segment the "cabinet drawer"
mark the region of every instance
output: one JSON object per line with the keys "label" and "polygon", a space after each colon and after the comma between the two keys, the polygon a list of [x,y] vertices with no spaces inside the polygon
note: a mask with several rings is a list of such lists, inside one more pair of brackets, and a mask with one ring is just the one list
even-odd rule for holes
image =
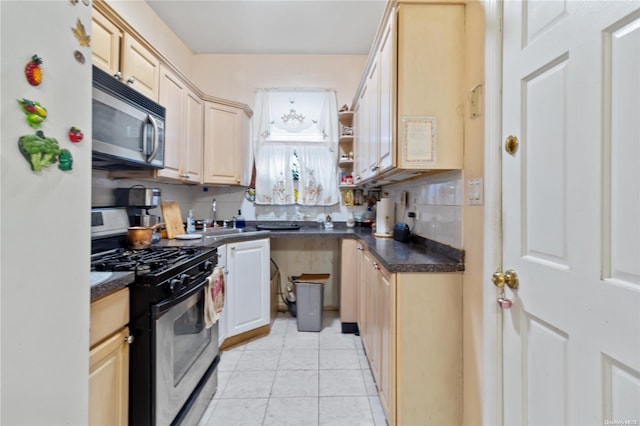
{"label": "cabinet drawer", "polygon": [[124,288],[115,292],[93,302],[90,307],[90,348],[100,342],[110,335],[122,329],[129,321],[129,288]]}

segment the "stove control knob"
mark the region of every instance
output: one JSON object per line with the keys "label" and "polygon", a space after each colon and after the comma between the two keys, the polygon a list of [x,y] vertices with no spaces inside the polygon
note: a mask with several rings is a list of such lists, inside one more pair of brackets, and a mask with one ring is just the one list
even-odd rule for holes
{"label": "stove control knob", "polygon": [[213,270],[213,263],[210,261],[208,260],[201,264],[201,270],[203,271],[207,271],[209,272]]}
{"label": "stove control knob", "polygon": [[188,287],[191,281],[191,276],[187,274],[183,274],[180,276],[181,288],[185,289],[184,288]]}
{"label": "stove control knob", "polygon": [[179,292],[182,288],[182,280],[178,279],[179,278],[175,278],[170,280],[169,285],[170,290],[172,293],[176,293]]}

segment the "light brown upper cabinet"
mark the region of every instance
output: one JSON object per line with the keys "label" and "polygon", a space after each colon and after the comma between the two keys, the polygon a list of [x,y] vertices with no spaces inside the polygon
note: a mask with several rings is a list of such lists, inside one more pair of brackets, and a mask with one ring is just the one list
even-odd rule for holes
{"label": "light brown upper cabinet", "polygon": [[166,107],[165,150],[165,168],[157,171],[157,177],[181,181],[187,183],[200,184],[202,179],[203,121],[203,101],[188,87],[186,83],[167,68],[160,65],[160,80],[159,103]]}
{"label": "light brown upper cabinet", "polygon": [[100,12],[94,8],[92,14],[92,32],[91,37],[92,59],[93,64],[126,83],[139,92],[157,102],[158,98],[160,73],[159,69],[160,61],[139,41],[130,34],[121,29]]}
{"label": "light brown upper cabinet", "polygon": [[379,30],[354,101],[355,129],[356,183],[361,184],[373,180],[383,183],[386,178],[405,176],[410,177],[421,172],[461,169],[463,165],[463,107],[464,5],[412,4],[399,2],[396,8],[389,11],[387,19]]}
{"label": "light brown upper cabinet", "polygon": [[208,101],[206,101],[204,107],[204,169],[203,184],[245,185],[249,183],[243,181],[243,167],[244,151],[249,137],[248,130],[248,117],[243,109]]}

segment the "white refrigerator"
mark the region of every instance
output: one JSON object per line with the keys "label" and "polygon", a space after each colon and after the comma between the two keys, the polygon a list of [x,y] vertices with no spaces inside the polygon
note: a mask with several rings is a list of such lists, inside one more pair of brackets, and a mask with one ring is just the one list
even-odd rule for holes
{"label": "white refrigerator", "polygon": [[[91,205],[91,0],[14,1],[2,0],[0,4],[0,95],[1,99],[0,196],[0,423],[4,425],[84,425],[88,424],[90,211]],[[56,163],[35,173],[19,150],[18,141],[21,136],[34,134],[41,129],[46,137],[53,137],[73,158],[72,170],[62,171]],[[39,130],[32,127],[18,101],[23,99],[39,103],[46,111],[46,119],[31,116],[32,122],[41,121]],[[39,85],[32,85],[30,81],[38,76],[24,74],[33,54],[43,59],[40,68],[42,79]],[[72,127],[77,127],[85,136],[80,142],[71,142],[69,132]],[[88,39],[82,37],[81,25],[84,29]]]}

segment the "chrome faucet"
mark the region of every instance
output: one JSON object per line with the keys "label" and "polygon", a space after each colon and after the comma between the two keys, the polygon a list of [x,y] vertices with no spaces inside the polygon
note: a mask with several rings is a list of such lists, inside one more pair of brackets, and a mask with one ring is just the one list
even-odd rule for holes
{"label": "chrome faucet", "polygon": [[213,198],[212,203],[212,227],[216,228],[216,200],[217,199]]}

